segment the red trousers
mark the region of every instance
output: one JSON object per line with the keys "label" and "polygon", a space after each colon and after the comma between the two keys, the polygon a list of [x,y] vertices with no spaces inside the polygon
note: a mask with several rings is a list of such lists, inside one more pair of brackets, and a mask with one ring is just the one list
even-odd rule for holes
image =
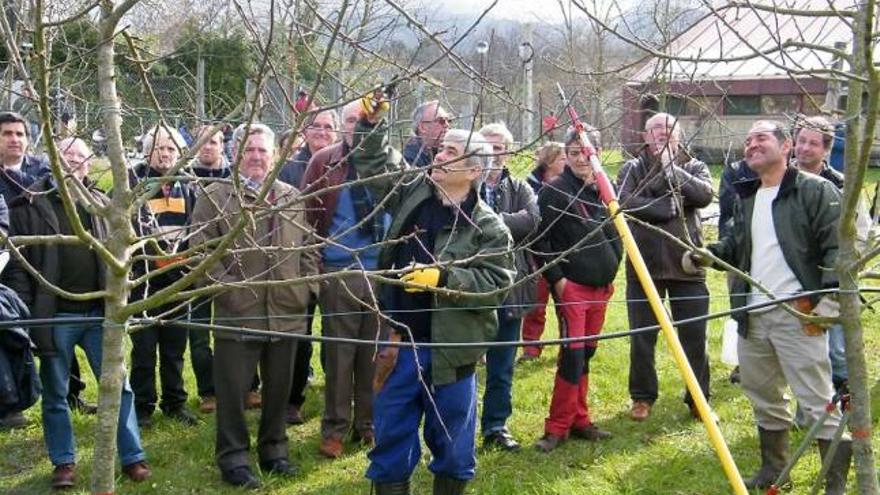
{"label": "red trousers", "polygon": [[[548,283],[542,275],[537,282],[537,299],[535,307],[523,317],[522,330],[522,339],[526,341],[540,341],[545,328],[546,316],[546,309],[549,299],[549,292]],[[536,357],[540,355],[544,346],[527,346],[523,347],[523,354]]]}
{"label": "red trousers", "polygon": [[[584,428],[591,424],[587,402],[589,362],[597,347],[598,342],[577,342],[562,346],[559,353],[554,386],[549,415],[545,422],[545,433],[566,439],[571,428]],[[590,287],[577,284],[568,280],[560,297],[561,314],[564,320],[560,333],[565,337],[578,337],[598,335],[603,325],[608,301],[613,293],[613,286],[599,287]]]}

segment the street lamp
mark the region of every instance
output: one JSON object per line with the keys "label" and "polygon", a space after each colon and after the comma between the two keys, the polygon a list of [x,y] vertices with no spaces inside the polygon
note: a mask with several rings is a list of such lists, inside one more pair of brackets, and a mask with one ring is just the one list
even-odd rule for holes
{"label": "street lamp", "polygon": [[484,108],[483,96],[485,76],[485,55],[488,53],[490,45],[487,41],[479,41],[476,46],[475,49],[480,58],[480,88],[478,104],[479,110],[479,124],[481,128],[483,124]]}
{"label": "street lamp", "polygon": [[535,52],[532,45],[528,40],[519,45],[519,56],[523,64],[525,92],[525,107],[526,111],[523,115],[522,124],[522,137],[523,147],[527,143],[531,142],[533,138],[533,117],[534,113],[533,94],[533,61]]}

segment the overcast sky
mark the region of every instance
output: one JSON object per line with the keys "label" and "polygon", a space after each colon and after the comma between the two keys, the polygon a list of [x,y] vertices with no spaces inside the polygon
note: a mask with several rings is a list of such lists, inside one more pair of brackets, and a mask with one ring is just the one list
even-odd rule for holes
{"label": "overcast sky", "polygon": [[[561,20],[558,2],[554,0],[500,0],[489,15],[496,18],[509,19],[521,21],[532,21],[541,20],[553,22]],[[491,0],[425,0],[425,5],[439,10],[444,9],[449,13],[456,14],[478,15],[491,4]]]}

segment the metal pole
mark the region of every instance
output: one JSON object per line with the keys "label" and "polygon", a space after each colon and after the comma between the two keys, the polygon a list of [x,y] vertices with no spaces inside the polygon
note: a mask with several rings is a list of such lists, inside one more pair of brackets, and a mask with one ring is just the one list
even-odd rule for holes
{"label": "metal pole", "polygon": [[205,59],[200,55],[197,61],[196,88],[196,114],[197,118],[200,122],[204,122],[206,120],[205,99]]}

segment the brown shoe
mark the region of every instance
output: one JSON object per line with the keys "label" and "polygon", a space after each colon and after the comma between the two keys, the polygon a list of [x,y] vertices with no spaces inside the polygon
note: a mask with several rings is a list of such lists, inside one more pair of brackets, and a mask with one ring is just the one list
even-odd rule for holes
{"label": "brown shoe", "polygon": [[53,471],[51,483],[52,484],[52,488],[58,490],[72,488],[75,484],[75,464],[70,463],[68,464],[63,464],[55,466]]}
{"label": "brown shoe", "polygon": [[630,414],[630,418],[635,421],[644,421],[648,419],[650,415],[650,411],[652,406],[649,402],[639,400],[635,400],[632,404]]}
{"label": "brown shoe", "polygon": [[248,391],[246,398],[246,409],[256,409],[261,408],[262,403],[260,391]]}
{"label": "brown shoe", "polygon": [[595,441],[604,440],[612,437],[612,435],[609,431],[602,430],[592,423],[583,428],[571,427],[569,435],[573,438],[589,441]]}
{"label": "brown shoe", "polygon": [[200,398],[198,407],[200,412],[204,414],[208,414],[216,412],[216,398],[213,396],[206,396]]}
{"label": "brown shoe", "polygon": [[343,450],[343,444],[340,438],[333,437],[329,437],[323,439],[319,449],[320,454],[327,458],[334,459],[341,457]]}
{"label": "brown shoe", "polygon": [[152,473],[145,461],[139,461],[122,467],[122,471],[128,478],[135,482],[140,482],[150,478]]}
{"label": "brown shoe", "polygon": [[299,408],[295,405],[290,405],[287,413],[286,420],[287,424],[294,425],[300,425],[305,423],[304,418]]}

